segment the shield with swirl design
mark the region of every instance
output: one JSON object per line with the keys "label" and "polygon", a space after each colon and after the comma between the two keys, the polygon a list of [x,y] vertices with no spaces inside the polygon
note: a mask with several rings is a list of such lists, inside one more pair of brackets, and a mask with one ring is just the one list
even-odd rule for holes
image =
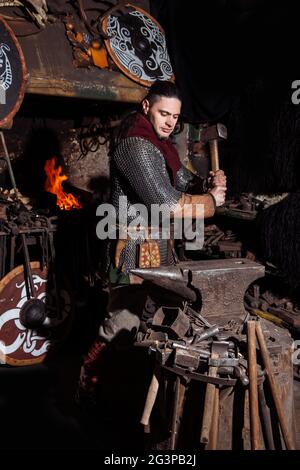
{"label": "shield with swirl design", "polygon": [[13,118],[19,109],[22,103],[24,97],[27,75],[24,56],[21,48],[12,30],[0,15],[0,128],[10,128]]}
{"label": "shield with swirl design", "polygon": [[24,276],[24,271],[23,266],[18,266],[6,275],[0,282],[0,362],[11,365],[18,366],[36,364],[42,362],[62,341],[68,332],[72,316],[71,300],[68,291],[64,289],[59,289],[58,294],[53,290],[48,281],[48,269],[40,270],[38,262],[31,262],[32,274],[35,292],[35,298],[45,303],[46,317],[41,327],[34,329],[29,329],[22,323],[20,314],[25,303],[28,302],[28,290]]}
{"label": "shield with swirl design", "polygon": [[146,12],[140,8],[127,4],[125,14],[119,15],[111,13],[103,17],[101,25],[102,29],[107,37],[105,44],[109,54],[113,61],[121,71],[133,80],[144,86],[150,86],[155,80],[164,80],[166,81],[175,79],[167,49],[164,31],[158,22]]}

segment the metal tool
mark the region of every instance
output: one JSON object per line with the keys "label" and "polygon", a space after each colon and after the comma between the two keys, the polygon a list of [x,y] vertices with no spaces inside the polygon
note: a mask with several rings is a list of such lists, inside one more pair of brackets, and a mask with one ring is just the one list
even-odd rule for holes
{"label": "metal tool", "polygon": [[158,268],[151,268],[135,269],[131,270],[132,273],[180,295],[185,298],[194,302],[201,299],[202,305],[200,314],[213,325],[214,324],[221,326],[229,320],[234,319],[238,321],[242,321],[246,314],[244,306],[244,295],[249,285],[259,278],[264,276],[264,266],[255,262],[241,258],[239,259],[205,260],[199,261],[189,261],[181,262],[175,266],[162,266]]}
{"label": "metal tool", "polygon": [[211,164],[211,168],[214,172],[219,170],[219,158],[218,145],[218,141],[227,139],[227,129],[225,125],[218,123],[217,124],[203,128],[201,134],[201,140],[209,143],[210,148]]}
{"label": "metal tool", "polygon": [[290,450],[295,450],[293,439],[288,427],[285,415],[283,409],[277,384],[274,377],[273,369],[267,348],[264,337],[260,322],[256,322],[256,334],[260,348],[260,350],[265,367],[267,376],[274,401],[276,410],[278,417],[283,438],[287,449]]}

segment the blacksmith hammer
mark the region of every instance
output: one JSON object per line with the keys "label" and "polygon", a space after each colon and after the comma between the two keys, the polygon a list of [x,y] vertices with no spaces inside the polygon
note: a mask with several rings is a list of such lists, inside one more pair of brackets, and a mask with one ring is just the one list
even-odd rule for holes
{"label": "blacksmith hammer", "polygon": [[214,173],[219,170],[219,160],[218,145],[218,141],[227,139],[227,129],[225,125],[219,123],[206,127],[203,128],[201,132],[201,140],[206,143],[208,142],[210,147],[211,165],[211,169]]}

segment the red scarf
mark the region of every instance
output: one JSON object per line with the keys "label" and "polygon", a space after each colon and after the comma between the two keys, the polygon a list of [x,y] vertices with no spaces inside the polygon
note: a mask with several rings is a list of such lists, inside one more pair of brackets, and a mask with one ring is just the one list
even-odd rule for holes
{"label": "red scarf", "polygon": [[174,186],[177,172],[181,166],[181,164],[177,150],[169,139],[159,139],[154,130],[150,121],[140,113],[137,113],[137,117],[133,125],[129,130],[126,137],[141,137],[146,139],[149,141],[160,150],[164,157],[168,168],[172,172],[173,182]]}

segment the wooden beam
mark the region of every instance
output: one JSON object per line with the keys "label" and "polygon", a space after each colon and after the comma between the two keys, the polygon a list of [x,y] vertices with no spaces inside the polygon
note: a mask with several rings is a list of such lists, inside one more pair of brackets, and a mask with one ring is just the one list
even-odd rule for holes
{"label": "wooden beam", "polygon": [[[38,33],[18,38],[24,54],[29,76],[26,93],[56,96],[72,97],[96,100],[116,101],[132,103],[141,102],[148,89],[134,82],[118,71],[111,71],[92,66],[89,68],[85,67],[77,68],[73,65],[72,47],[67,38],[64,25],[59,22],[49,25]],[[10,23],[12,30],[14,25]]]}

